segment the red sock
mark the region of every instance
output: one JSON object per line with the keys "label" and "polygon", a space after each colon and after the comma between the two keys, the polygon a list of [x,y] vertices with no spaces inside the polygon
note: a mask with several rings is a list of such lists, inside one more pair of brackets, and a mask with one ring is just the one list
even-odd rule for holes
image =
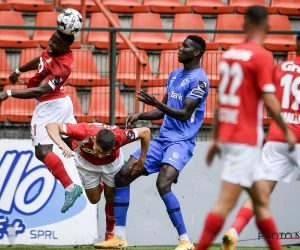
{"label": "red sock", "polygon": [[253,216],[254,216],[254,212],[250,209],[245,207],[242,207],[239,211],[235,220],[232,226],[233,229],[234,227],[239,235],[241,232],[248,223]]}
{"label": "red sock", "polygon": [[115,231],[114,230],[115,222],[116,221],[114,217],[114,209],[113,204],[107,203],[107,201],[105,205],[106,221],[106,231],[111,232]]}
{"label": "red sock", "polygon": [[[280,239],[276,238],[278,237],[276,236],[278,231],[275,223],[272,217],[270,217],[270,218],[258,221],[256,221],[257,226],[259,229],[261,233],[267,242],[271,250],[283,250],[283,248],[280,243]],[[273,238],[272,235],[273,233],[277,233],[276,234]]]}
{"label": "red sock", "polygon": [[72,184],[73,183],[66,171],[64,167],[63,163],[61,160],[55,153],[51,152],[44,158],[43,164],[44,163],[48,169],[56,179],[60,181],[64,188],[65,188]]}
{"label": "red sock", "polygon": [[197,245],[196,250],[208,250],[213,241],[220,231],[223,225],[225,220],[220,216],[212,212],[210,212],[207,217],[205,223],[202,235]]}

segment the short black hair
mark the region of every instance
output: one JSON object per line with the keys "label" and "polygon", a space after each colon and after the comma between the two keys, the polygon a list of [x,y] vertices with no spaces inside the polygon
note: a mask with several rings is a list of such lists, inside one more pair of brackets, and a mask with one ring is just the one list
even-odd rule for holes
{"label": "short black hair", "polygon": [[200,48],[199,49],[203,52],[199,54],[203,54],[205,52],[206,48],[206,44],[205,40],[201,37],[196,35],[190,35],[185,39],[189,39],[196,43],[198,45],[199,45]]}
{"label": "short black hair", "polygon": [[96,144],[101,147],[102,150],[106,152],[111,151],[113,148],[115,144],[116,140],[114,133],[111,130],[107,129],[101,129],[96,136]]}
{"label": "short black hair", "polygon": [[255,26],[259,26],[265,23],[268,19],[268,12],[266,8],[262,6],[258,5],[254,5],[254,6],[249,7],[245,14],[245,19],[248,23],[253,25]]}
{"label": "short black hair", "polygon": [[63,33],[59,30],[57,30],[56,33],[65,41],[67,46],[68,46],[72,45],[73,41],[74,43],[75,37],[74,35],[68,35]]}

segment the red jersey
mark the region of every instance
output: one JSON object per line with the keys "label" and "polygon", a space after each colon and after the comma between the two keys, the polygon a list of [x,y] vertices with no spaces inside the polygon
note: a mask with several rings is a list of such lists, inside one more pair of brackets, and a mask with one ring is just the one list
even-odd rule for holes
{"label": "red jersey", "polygon": [[36,74],[29,80],[27,88],[38,87],[40,83],[44,80],[52,87],[53,91],[45,94],[41,97],[36,99],[40,102],[42,102],[64,97],[68,94],[64,91],[63,87],[65,84],[67,79],[71,73],[74,62],[73,55],[71,50],[67,54],[59,56],[51,57],[46,50],[41,54],[40,58],[40,62]]}
{"label": "red jersey", "polygon": [[[121,152],[119,148],[138,139],[138,132],[134,129],[126,129],[124,130],[116,126],[112,126],[101,123],[83,123],[75,124],[63,123],[63,134],[69,136],[77,141],[77,146],[74,151],[78,152],[84,159],[94,165],[105,165],[114,162]],[[97,134],[101,129],[110,129],[114,134],[116,138],[116,142],[114,147],[110,155],[100,158],[94,155],[93,147],[94,143],[92,140]]]}
{"label": "red jersey", "polygon": [[[278,99],[281,104],[281,113],[283,120],[287,123],[288,127],[292,130],[297,138],[297,142],[300,143],[300,112],[299,108],[300,98],[300,91],[299,87],[300,83],[300,56],[295,59],[290,61],[283,62],[276,67],[274,71],[274,81],[276,88],[276,95]],[[283,132],[276,123],[272,120],[269,130],[268,137],[268,141],[273,141],[286,142]]]}
{"label": "red jersey", "polygon": [[263,102],[260,97],[262,92],[275,92],[275,88],[272,77],[273,71],[273,58],[272,54],[261,47],[254,41],[247,42],[233,46],[223,54],[220,62],[218,68],[221,77],[219,89],[219,139],[221,142],[246,144],[254,146],[260,144],[263,140],[262,115],[263,117]]}

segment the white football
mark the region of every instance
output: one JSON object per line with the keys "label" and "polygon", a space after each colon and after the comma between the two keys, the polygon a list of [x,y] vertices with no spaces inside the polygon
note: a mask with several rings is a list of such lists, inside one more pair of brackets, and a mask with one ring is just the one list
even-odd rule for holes
{"label": "white football", "polygon": [[57,20],[57,25],[60,31],[65,34],[70,35],[77,33],[81,28],[82,26],[82,16],[78,11],[74,9],[69,8],[64,10],[58,15]]}

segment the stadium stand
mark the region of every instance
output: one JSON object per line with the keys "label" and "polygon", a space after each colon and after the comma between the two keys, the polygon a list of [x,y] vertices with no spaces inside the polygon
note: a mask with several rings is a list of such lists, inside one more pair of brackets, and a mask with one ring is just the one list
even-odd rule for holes
{"label": "stadium stand", "polygon": [[[60,0],[60,6],[64,8],[71,8],[75,9],[80,12],[81,10],[81,0]],[[95,4],[93,0],[86,0],[86,12],[98,12],[100,11],[99,7]]]}
{"label": "stadium stand", "polygon": [[104,6],[108,7],[108,8],[111,12],[126,13],[134,13],[149,12],[149,6],[142,5],[139,1],[140,0],[125,0],[127,1],[119,0],[103,0],[102,2]]}
{"label": "stadium stand", "polygon": [[73,70],[71,74],[68,79],[68,81],[71,86],[80,87],[106,86],[110,83],[108,78],[102,78],[99,73],[98,73],[96,64],[92,54],[92,51],[87,49],[79,49],[77,50],[73,50],[74,64]]}
{"label": "stadium stand", "polygon": [[51,11],[55,8],[54,7],[53,3],[47,3],[43,0],[28,0],[24,1],[16,0],[6,0],[6,3],[11,4],[14,10],[18,11],[29,12],[49,11]]}
{"label": "stadium stand", "polygon": [[[89,121],[94,121],[106,123],[109,123],[109,119],[110,115],[109,108],[110,88],[108,87],[93,87],[91,90],[90,100],[89,105],[87,117],[88,122]],[[126,110],[118,88],[116,88],[115,91],[115,123],[118,124],[124,124],[127,116],[128,115]]]}
{"label": "stadium stand", "polygon": [[10,76],[11,72],[10,66],[7,60],[7,58],[6,53],[4,49],[0,49],[0,85],[6,85],[10,84],[8,77]]}
{"label": "stadium stand", "polygon": [[[110,47],[110,33],[108,32],[90,31],[89,33],[88,31],[87,41],[89,44],[93,44],[96,48],[101,49],[109,49]],[[105,17],[103,13],[97,13],[92,13],[90,19],[90,27],[110,27],[110,24],[106,17]],[[117,34],[117,49],[124,49],[128,48],[128,47],[120,36],[121,35]],[[110,13],[114,20],[118,25],[120,28],[121,26],[120,21],[117,13]]]}
{"label": "stadium stand", "polygon": [[187,0],[186,3],[186,5],[191,7],[192,8],[194,12],[198,13],[207,14],[215,14],[228,13],[232,13],[233,11],[233,7],[231,6],[227,6],[223,4],[222,0]]}
{"label": "stadium stand", "polygon": [[[175,14],[174,16],[173,29],[205,29],[202,17],[198,14],[190,13],[186,13],[188,14]],[[183,46],[182,45],[182,42],[185,40],[188,35],[191,35],[191,33],[172,33],[170,40],[172,42],[176,42],[179,47]],[[198,34],[200,33],[194,35],[200,35],[206,42],[206,50],[217,50],[219,46],[218,44],[214,42],[210,42],[210,41],[206,33],[204,33]]]}
{"label": "stadium stand", "polygon": [[[30,40],[26,30],[15,30],[1,29],[0,32],[0,47],[11,48],[36,48],[38,45],[37,41]],[[13,11],[0,11],[0,25],[7,26],[24,26],[24,21],[21,12]]]}
{"label": "stadium stand", "polygon": [[[151,50],[156,50],[177,49],[177,43],[168,41],[165,33],[157,32],[158,33],[135,32],[131,32],[130,37],[130,41],[134,44],[140,49]],[[163,29],[162,21],[159,14],[155,13],[134,13],[132,20],[132,28],[152,28]]]}
{"label": "stadium stand", "polygon": [[248,1],[240,0],[230,0],[229,3],[230,3],[229,5],[233,7],[233,9],[239,13],[240,13],[244,14],[250,6],[255,5],[259,5],[263,6],[267,8],[269,14],[275,14],[276,12],[276,8],[267,5],[265,0],[246,0]]}
{"label": "stadium stand", "polygon": [[288,51],[287,60],[292,60],[296,58],[297,56],[296,52],[294,51],[290,51],[289,53]]}
{"label": "stadium stand", "polygon": [[[219,14],[217,18],[216,29],[219,30],[243,30],[242,25],[244,21],[244,16],[239,14]],[[227,50],[231,45],[236,44],[242,42],[245,38],[245,34],[229,34],[231,35],[225,34],[221,34],[217,33],[214,37],[214,42],[218,43],[222,48],[222,49]]]}
{"label": "stadium stand", "polygon": [[280,14],[287,15],[299,15],[300,13],[300,1],[296,0],[271,0],[270,6],[275,7]]}
{"label": "stadium stand", "polygon": [[11,8],[11,4],[3,2],[0,2],[0,11],[9,11]]}
{"label": "stadium stand", "polygon": [[[293,35],[292,35],[271,34],[267,35],[265,39],[264,44],[266,48],[267,49],[271,51],[290,51],[295,50],[295,40]],[[288,17],[284,15],[269,15],[269,20],[270,30],[282,30],[291,31],[292,29]]]}
{"label": "stadium stand", "polygon": [[151,11],[155,13],[189,13],[191,9],[190,6],[182,5],[180,2],[180,0],[144,0],[143,3],[144,6],[149,6]]}
{"label": "stadium stand", "polygon": [[[55,26],[58,24],[57,23],[56,19],[60,12],[39,12],[36,14],[35,25],[38,26]],[[48,45],[49,40],[52,35],[55,31],[53,30],[35,30],[33,34],[33,36],[32,40],[36,41],[39,43],[41,47],[46,48]],[[71,46],[72,49],[77,49],[81,47],[81,41],[79,40],[75,40]]]}

